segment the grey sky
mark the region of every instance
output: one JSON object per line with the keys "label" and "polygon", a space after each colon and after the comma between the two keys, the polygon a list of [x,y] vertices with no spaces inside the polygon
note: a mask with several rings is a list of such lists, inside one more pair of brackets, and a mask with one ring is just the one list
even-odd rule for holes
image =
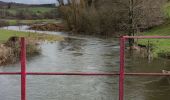
{"label": "grey sky", "polygon": [[46,4],[49,3],[47,4],[51,3],[55,3],[57,1],[55,0],[0,0],[0,1],[11,2],[23,3],[30,4]]}

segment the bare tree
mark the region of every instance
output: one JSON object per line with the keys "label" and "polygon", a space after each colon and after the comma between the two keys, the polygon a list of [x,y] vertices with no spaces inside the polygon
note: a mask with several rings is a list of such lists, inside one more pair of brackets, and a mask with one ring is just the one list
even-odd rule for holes
{"label": "bare tree", "polygon": [[59,4],[59,6],[63,6],[64,5],[64,1],[62,0],[57,0],[57,1]]}
{"label": "bare tree", "polygon": [[[137,31],[138,30],[142,31],[149,28],[162,23],[163,21],[163,14],[161,10],[163,5],[167,0],[116,0],[69,0],[70,4],[69,6],[65,6],[61,7],[60,11],[67,24],[71,30],[75,30],[79,32],[85,32],[90,33],[94,32],[95,33],[105,34],[112,33],[119,33],[120,31],[126,33],[130,36],[134,36]],[[134,41],[132,40],[131,40],[129,45],[133,45]]]}

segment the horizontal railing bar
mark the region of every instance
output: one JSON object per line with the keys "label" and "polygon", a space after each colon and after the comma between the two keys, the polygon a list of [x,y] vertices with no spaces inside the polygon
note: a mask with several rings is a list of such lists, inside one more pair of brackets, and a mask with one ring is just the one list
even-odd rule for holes
{"label": "horizontal railing bar", "polygon": [[170,36],[123,36],[123,38],[127,38],[127,39],[131,38],[138,39],[170,39]]}
{"label": "horizontal railing bar", "polygon": [[22,73],[20,72],[0,72],[0,75],[20,75]]}
{"label": "horizontal railing bar", "polygon": [[165,73],[167,74],[163,73],[125,73],[125,75],[134,76],[170,76],[170,73]]}
{"label": "horizontal railing bar", "polygon": [[[106,76],[121,75],[118,73],[105,73],[99,72],[101,73],[97,72],[28,72],[25,74],[30,75],[62,75],[66,76],[73,75],[73,76],[77,75],[78,77],[78,75],[89,76]],[[170,73],[164,74],[166,73],[125,73],[125,75],[132,76],[170,76]],[[21,72],[0,72],[0,75],[21,75]]]}
{"label": "horizontal railing bar", "polygon": [[97,75],[102,76],[106,76],[119,75],[119,73],[104,73],[90,72],[56,72],[50,73],[42,72],[43,73],[32,72],[28,73],[30,72],[26,73],[29,75],[78,75],[91,76],[99,76]]}

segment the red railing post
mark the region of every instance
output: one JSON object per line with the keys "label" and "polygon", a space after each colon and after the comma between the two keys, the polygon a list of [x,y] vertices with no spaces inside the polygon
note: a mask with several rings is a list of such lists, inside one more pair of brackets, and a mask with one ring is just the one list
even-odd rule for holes
{"label": "red railing post", "polygon": [[125,57],[124,59],[125,55],[125,38],[121,37],[120,40],[120,63],[119,76],[119,100],[123,100],[124,98],[124,64],[125,60],[124,62]]}
{"label": "red railing post", "polygon": [[20,58],[21,62],[21,100],[26,100],[26,46],[25,39],[23,36],[21,39],[21,45],[20,43],[21,49],[21,60]]}

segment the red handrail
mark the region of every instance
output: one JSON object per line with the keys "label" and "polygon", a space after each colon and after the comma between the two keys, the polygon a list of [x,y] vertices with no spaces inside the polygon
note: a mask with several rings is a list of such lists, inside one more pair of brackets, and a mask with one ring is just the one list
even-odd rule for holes
{"label": "red handrail", "polygon": [[120,38],[120,67],[119,71],[120,69],[119,73],[120,71],[119,80],[119,100],[123,100],[124,95],[123,97],[124,93],[123,90],[124,92],[124,87],[123,89],[124,85],[124,67],[125,65],[124,64],[125,60],[124,62],[125,56],[124,58],[125,53],[124,55],[125,51],[124,52],[125,48],[125,38]]}
{"label": "red handrail", "polygon": [[25,38],[22,37],[21,40],[21,100],[26,100],[26,45]]}
{"label": "red handrail", "polygon": [[120,38],[120,71],[118,72],[102,73],[104,72],[26,72],[26,45],[25,38],[22,37],[21,40],[21,62],[21,72],[0,72],[0,75],[21,75],[21,100],[26,100],[26,76],[29,75],[65,75],[70,76],[68,75],[75,76],[79,75],[84,76],[109,76],[118,75],[119,77],[119,100],[124,100],[124,79],[125,75],[132,76],[170,76],[170,74],[160,73],[125,73],[124,69],[125,67],[125,52],[124,54],[125,46],[125,41],[128,39],[132,38],[145,39],[145,38],[150,39],[169,39],[170,37],[170,36],[124,36]]}
{"label": "red handrail", "polygon": [[[81,76],[79,75],[88,76],[118,76],[121,74],[117,72],[112,73],[108,73],[96,72],[26,72],[26,75],[58,75],[63,76],[67,75],[70,76],[68,75],[75,76]],[[124,73],[124,75],[131,76],[170,76],[170,74],[168,73]],[[0,72],[0,75],[21,75],[21,72]]]}

